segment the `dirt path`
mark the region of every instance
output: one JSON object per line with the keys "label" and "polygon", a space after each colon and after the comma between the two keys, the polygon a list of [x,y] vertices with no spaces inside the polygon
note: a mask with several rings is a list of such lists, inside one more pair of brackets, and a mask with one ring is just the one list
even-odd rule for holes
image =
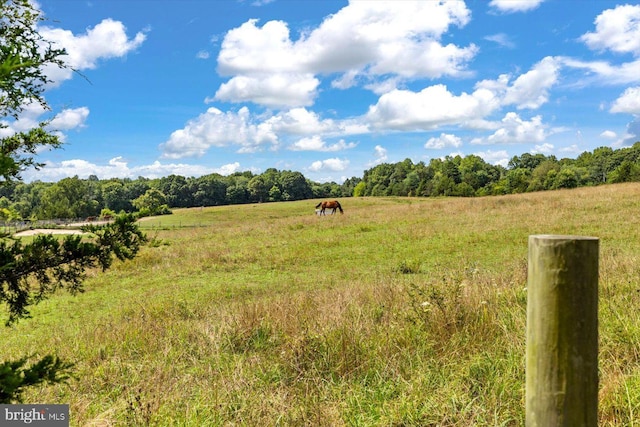
{"label": "dirt path", "polygon": [[80,234],[84,233],[80,230],[72,229],[28,229],[30,230],[25,230],[14,234],[14,237],[18,237],[31,236],[39,234]]}
{"label": "dirt path", "polygon": [[[34,229],[24,230],[13,235],[15,237],[31,236],[39,234],[83,234],[83,231],[75,228],[54,228],[50,229]],[[93,221],[91,222],[82,222],[67,224],[66,227],[80,227],[86,225],[103,225],[108,223],[112,221]]]}

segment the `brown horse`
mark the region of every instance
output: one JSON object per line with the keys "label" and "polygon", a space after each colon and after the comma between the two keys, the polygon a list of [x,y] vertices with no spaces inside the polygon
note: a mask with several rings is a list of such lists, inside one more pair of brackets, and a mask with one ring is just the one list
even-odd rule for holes
{"label": "brown horse", "polygon": [[326,215],[325,210],[326,208],[332,209],[332,210],[331,214],[335,214],[336,210],[338,209],[342,215],[344,213],[343,209],[340,204],[337,200],[333,200],[335,201],[326,201],[320,202],[317,206],[316,204],[316,209],[321,208],[319,215]]}

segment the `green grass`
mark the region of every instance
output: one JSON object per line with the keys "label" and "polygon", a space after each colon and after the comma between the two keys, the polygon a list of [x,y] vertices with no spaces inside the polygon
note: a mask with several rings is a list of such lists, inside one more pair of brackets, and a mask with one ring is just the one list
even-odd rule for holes
{"label": "green grass", "polygon": [[530,234],[574,234],[600,237],[600,426],[640,425],[640,254],[640,185],[628,184],[575,190],[468,199],[365,198],[341,200],[346,214],[323,217],[314,216],[314,201],[186,209],[141,222],[152,241],[134,261],[118,264],[105,273],[94,272],[86,282],[86,293],[74,297],[61,293],[35,307],[32,318],[0,331],[0,359],[52,352],[76,364],[76,381],[31,391],[25,401],[71,404],[71,425],[188,425],[325,425],[518,426],[524,424],[524,379],[527,239]]}

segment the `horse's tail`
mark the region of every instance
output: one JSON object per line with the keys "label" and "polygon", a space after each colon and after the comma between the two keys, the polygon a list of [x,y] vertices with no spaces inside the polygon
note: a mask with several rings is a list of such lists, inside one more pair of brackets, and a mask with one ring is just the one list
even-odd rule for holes
{"label": "horse's tail", "polygon": [[320,208],[322,204],[322,202],[318,203],[315,207],[316,208]]}
{"label": "horse's tail", "polygon": [[337,206],[341,214],[345,213],[344,212],[343,209],[338,201],[336,201]]}

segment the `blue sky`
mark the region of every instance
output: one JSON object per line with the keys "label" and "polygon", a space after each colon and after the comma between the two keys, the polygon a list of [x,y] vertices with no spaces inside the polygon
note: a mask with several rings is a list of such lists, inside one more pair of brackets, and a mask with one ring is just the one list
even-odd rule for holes
{"label": "blue sky", "polygon": [[316,182],[343,181],[383,162],[397,162],[409,158],[416,162],[452,155],[479,155],[489,163],[506,165],[512,156],[530,152],[569,158],[602,146],[621,148],[640,140],[640,4],[598,0],[359,1],[231,0],[37,0],[48,20],[38,29],[43,35],[68,50],[67,62],[82,74],[47,70],[53,82],[44,94],[53,111],[30,107],[2,133],[24,129],[43,118],[53,118],[51,126],[64,141],[64,149],[44,151],[37,156],[47,164],[41,171],[25,171],[24,180],[56,181],[68,176],[129,177],[194,176],[250,170],[258,174],[269,168],[299,171]]}

